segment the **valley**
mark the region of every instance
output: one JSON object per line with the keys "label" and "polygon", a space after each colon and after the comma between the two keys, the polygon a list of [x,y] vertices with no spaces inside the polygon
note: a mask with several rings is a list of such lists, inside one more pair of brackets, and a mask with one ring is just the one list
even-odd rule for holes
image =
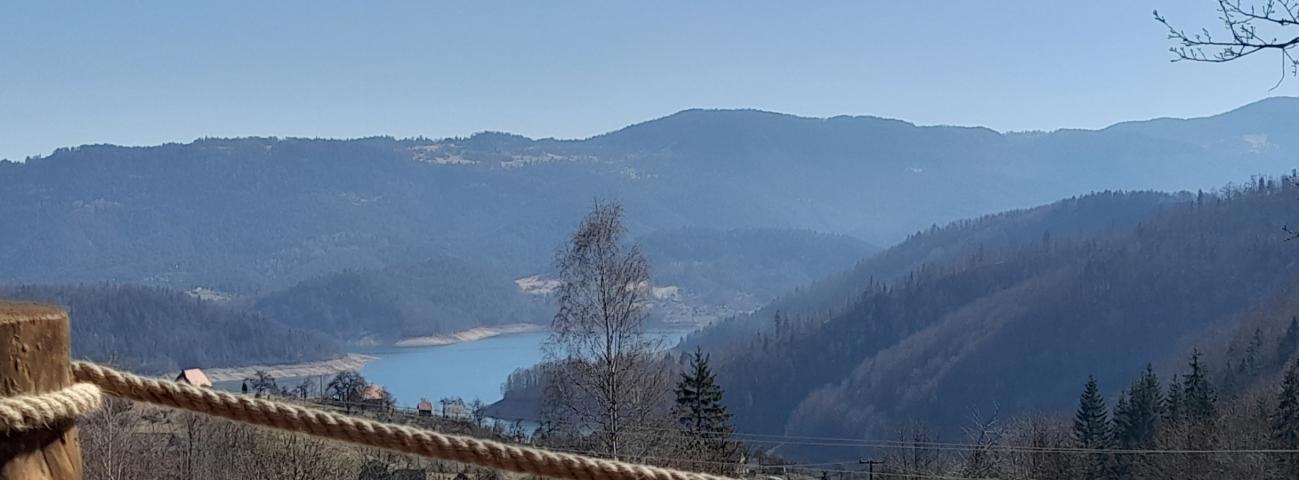
{"label": "valley", "polygon": [[[550,258],[589,199],[616,192],[626,209],[626,232],[649,269],[644,302],[651,331],[666,332],[661,371],[677,376],[689,352],[708,352],[737,430],[752,435],[877,439],[920,424],[937,436],[957,437],[972,410],[1013,418],[1068,413],[1084,380],[1096,375],[1101,395],[1123,395],[1123,385],[1107,380],[1132,378],[1146,365],[1161,374],[1178,371],[1191,352],[1201,352],[1224,396],[1246,395],[1276,381],[1288,359],[1248,354],[1253,337],[1280,336],[1298,303],[1290,285],[1299,275],[1284,228],[1295,223],[1295,176],[1284,167],[1299,137],[1273,126],[1299,117],[1299,102],[1275,98],[1210,118],[1127,123],[1100,130],[1026,134],[916,125],[867,117],[816,119],[760,112],[691,110],[580,141],[535,140],[498,133],[443,140],[212,139],[157,147],[84,146],[0,167],[0,217],[16,227],[0,241],[6,298],[54,302],[73,313],[73,354],[154,375],[201,367],[224,389],[265,373],[287,388],[306,378],[321,386],[340,372],[357,371],[401,405],[458,398],[500,418],[538,420],[543,414],[547,340],[564,282]],[[793,444],[764,450],[788,458],[822,460],[826,450]],[[1130,171],[1132,175],[1088,177],[1085,161]],[[185,183],[198,172],[209,172],[211,183]],[[216,223],[191,222],[188,212],[202,212]],[[709,178],[733,179],[714,189]],[[1196,168],[1169,169],[1193,159]]]}

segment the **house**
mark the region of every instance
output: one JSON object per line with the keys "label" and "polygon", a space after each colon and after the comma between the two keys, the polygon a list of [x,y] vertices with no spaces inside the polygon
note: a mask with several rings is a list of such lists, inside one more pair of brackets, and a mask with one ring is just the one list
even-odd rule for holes
{"label": "house", "polygon": [[422,399],[417,405],[418,416],[425,417],[432,416],[433,408],[433,404],[426,399]]}
{"label": "house", "polygon": [[214,385],[207,376],[201,369],[194,368],[192,369],[184,369],[175,379],[176,382],[185,383],[197,387],[210,388]]}
{"label": "house", "polygon": [[388,407],[389,396],[387,391],[380,384],[368,384],[361,393],[361,403],[370,406]]}
{"label": "house", "polygon": [[452,401],[444,403],[443,408],[443,416],[448,418],[459,419],[468,419],[472,418],[472,411],[461,401]]}

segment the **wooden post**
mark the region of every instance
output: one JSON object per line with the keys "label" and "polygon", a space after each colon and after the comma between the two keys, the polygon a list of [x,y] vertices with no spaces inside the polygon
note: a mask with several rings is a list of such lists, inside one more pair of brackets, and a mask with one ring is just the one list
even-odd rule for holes
{"label": "wooden post", "polygon": [[[0,396],[12,396],[53,391],[71,385],[69,326],[68,314],[59,308],[42,304],[0,302]],[[80,480],[83,476],[79,441],[73,421],[45,429],[19,432],[0,433],[0,480]]]}

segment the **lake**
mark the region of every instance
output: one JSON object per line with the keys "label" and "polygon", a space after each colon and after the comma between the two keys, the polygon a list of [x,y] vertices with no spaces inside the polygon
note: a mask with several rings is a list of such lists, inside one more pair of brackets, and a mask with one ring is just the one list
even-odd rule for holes
{"label": "lake", "polygon": [[395,396],[399,406],[414,406],[422,397],[436,404],[439,399],[446,397],[461,397],[468,402],[476,398],[488,404],[502,399],[501,386],[512,371],[539,363],[543,356],[541,346],[548,334],[543,332],[495,336],[480,340],[442,346],[386,349],[366,352],[379,358],[365,365],[361,373],[371,382],[381,384]]}
{"label": "lake", "polygon": [[[513,370],[534,365],[543,358],[542,345],[547,336],[547,331],[496,336],[480,340],[443,346],[382,349],[362,352],[379,358],[363,367],[362,373],[369,381],[383,385],[396,398],[398,405],[412,407],[423,398],[435,403],[445,397],[459,397],[467,401],[477,399],[489,404],[502,399],[501,386]],[[689,330],[652,332],[662,335],[666,346],[675,345]]]}

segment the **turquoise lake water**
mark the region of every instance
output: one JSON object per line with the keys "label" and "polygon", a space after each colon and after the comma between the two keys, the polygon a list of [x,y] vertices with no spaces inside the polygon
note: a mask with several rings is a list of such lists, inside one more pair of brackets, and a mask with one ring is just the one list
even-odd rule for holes
{"label": "turquoise lake water", "polygon": [[[361,352],[378,357],[363,368],[361,372],[368,381],[381,384],[396,397],[397,405],[413,407],[424,397],[435,404],[443,397],[459,397],[467,401],[478,399],[489,404],[502,399],[501,386],[513,370],[534,365],[543,359],[542,345],[549,333],[537,332],[498,336],[476,341],[433,347],[395,348]],[[689,331],[660,331],[666,346],[673,345]]]}
{"label": "turquoise lake water", "polygon": [[379,383],[395,396],[398,404],[404,406],[414,406],[423,397],[436,404],[439,399],[446,397],[461,397],[468,402],[476,398],[488,404],[502,399],[501,386],[512,371],[539,363],[543,356],[541,346],[548,334],[541,332],[496,336],[476,341],[433,347],[397,348],[366,352],[379,358],[365,365],[361,372],[370,382]]}

